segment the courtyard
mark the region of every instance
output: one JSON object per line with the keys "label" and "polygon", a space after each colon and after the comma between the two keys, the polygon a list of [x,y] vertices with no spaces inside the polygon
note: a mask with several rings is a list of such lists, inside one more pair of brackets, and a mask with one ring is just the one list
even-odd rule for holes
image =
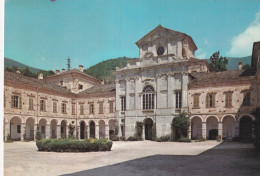
{"label": "courtyard", "polygon": [[94,175],[111,175],[115,176],[120,175],[208,175],[260,175],[260,154],[256,154],[254,150],[253,144],[229,142],[224,142],[220,143],[215,141],[197,142],[188,143],[166,142],[161,143],[150,141],[122,142],[114,142],[111,152],[72,153],[38,152],[35,142],[17,142],[4,144],[4,176],[21,175],[44,175],[85,175],[89,176]]}

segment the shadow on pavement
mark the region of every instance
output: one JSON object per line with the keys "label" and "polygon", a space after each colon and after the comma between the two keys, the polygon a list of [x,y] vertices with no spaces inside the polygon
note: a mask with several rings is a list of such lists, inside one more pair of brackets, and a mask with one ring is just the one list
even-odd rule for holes
{"label": "shadow on pavement", "polygon": [[233,176],[245,175],[247,176],[256,175],[260,176],[260,155],[255,153],[254,148],[248,147],[249,145],[239,143],[225,142],[196,156],[182,155],[155,155],[151,156],[128,161],[112,165],[107,166],[78,172],[69,174],[66,174],[66,176],[72,175],[75,176],[82,176],[80,175],[89,176],[101,176],[105,175],[118,176],[131,176],[136,175],[140,176],[145,175],[145,176],[158,175],[191,175],[206,176],[217,175],[226,176],[224,175]]}

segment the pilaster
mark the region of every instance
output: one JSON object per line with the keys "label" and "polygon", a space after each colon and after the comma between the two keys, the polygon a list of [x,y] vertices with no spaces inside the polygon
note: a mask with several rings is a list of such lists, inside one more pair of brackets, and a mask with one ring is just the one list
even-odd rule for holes
{"label": "pilaster", "polygon": [[59,125],[58,124],[56,129],[57,137],[57,138],[61,138],[61,126]]}
{"label": "pilaster", "polygon": [[219,122],[218,125],[218,135],[222,136],[221,137],[221,139],[223,135],[222,132],[223,132],[222,127],[222,122]]}
{"label": "pilaster", "polygon": [[21,123],[21,134],[20,132],[21,136],[21,141],[24,141],[24,136],[26,124],[25,123]]}
{"label": "pilaster", "polygon": [[202,122],[202,137],[205,138],[207,137],[206,130],[206,122]]}
{"label": "pilaster", "polygon": [[49,139],[50,137],[50,131],[51,133],[50,129],[50,125],[46,125],[46,132],[45,130],[46,139]]}
{"label": "pilaster", "polygon": [[96,125],[95,128],[95,138],[99,139],[99,125]]}
{"label": "pilaster", "polygon": [[109,125],[105,125],[105,136],[108,140],[109,138]]}
{"label": "pilaster", "polygon": [[7,141],[7,136],[10,135],[10,123],[8,122],[4,122],[5,124],[4,129],[5,127],[4,132],[5,132],[4,137],[5,141]]}

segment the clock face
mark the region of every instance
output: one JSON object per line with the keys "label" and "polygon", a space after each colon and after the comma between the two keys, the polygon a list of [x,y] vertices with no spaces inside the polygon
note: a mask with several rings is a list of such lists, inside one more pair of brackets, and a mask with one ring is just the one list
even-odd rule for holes
{"label": "clock face", "polygon": [[157,50],[157,54],[158,56],[163,55],[164,51],[164,48],[163,47],[159,47]]}

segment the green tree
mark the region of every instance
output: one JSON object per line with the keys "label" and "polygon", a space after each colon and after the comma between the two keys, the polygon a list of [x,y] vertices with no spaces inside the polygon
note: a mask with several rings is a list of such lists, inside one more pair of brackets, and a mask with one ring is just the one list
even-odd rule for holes
{"label": "green tree", "polygon": [[175,129],[176,138],[178,139],[183,137],[187,137],[188,135],[188,130],[191,123],[189,118],[188,118],[186,113],[184,112],[181,113],[172,120],[172,128]]}
{"label": "green tree", "polygon": [[36,78],[38,76],[36,74],[31,71],[30,71],[29,67],[26,66],[25,68],[21,70],[21,74],[25,76]]}
{"label": "green tree", "polygon": [[214,72],[218,72],[225,71],[227,70],[226,66],[228,63],[228,59],[225,57],[220,56],[220,52],[218,51],[214,53],[213,54],[210,58],[210,64],[209,62],[210,68],[210,70]]}

